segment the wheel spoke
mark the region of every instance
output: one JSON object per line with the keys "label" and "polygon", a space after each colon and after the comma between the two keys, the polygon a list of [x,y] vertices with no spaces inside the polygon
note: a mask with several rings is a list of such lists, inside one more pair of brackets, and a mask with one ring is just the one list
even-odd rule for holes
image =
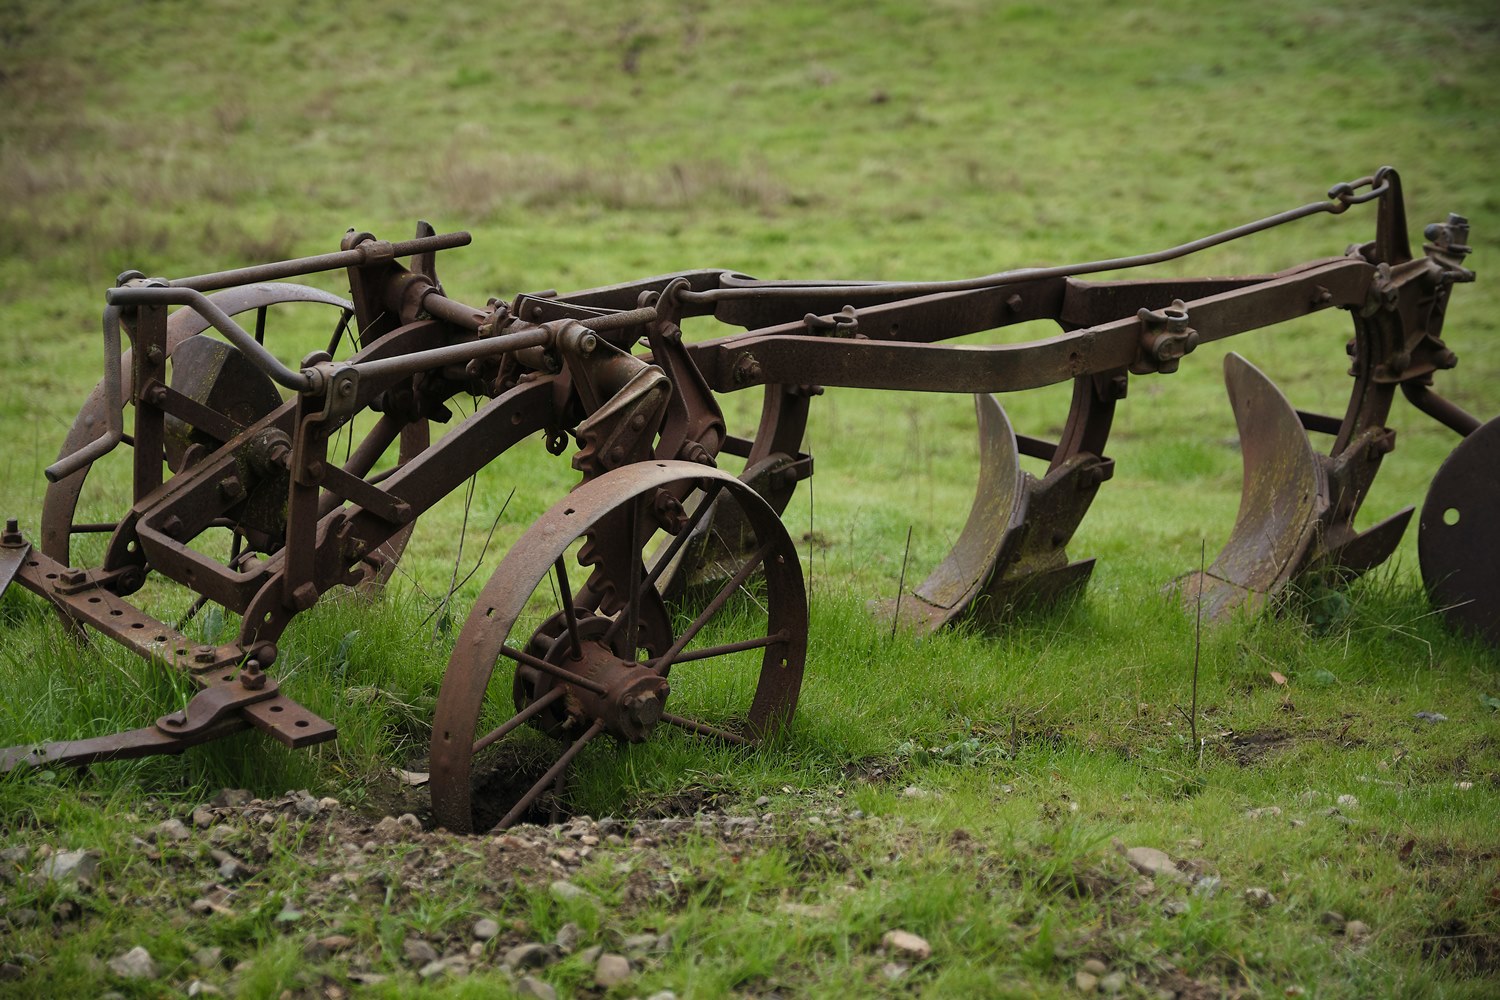
{"label": "wheel spoke", "polygon": [[637,548],[641,543],[638,532],[640,500],[636,499],[629,503],[628,536],[630,540],[628,575],[625,640],[623,656],[634,661],[636,654],[637,621],[639,613],[639,601],[642,588],[640,577],[642,568]]}
{"label": "wheel spoke", "polygon": [[608,694],[604,686],[555,664],[551,663],[508,645],[501,645],[500,653],[522,664],[529,666],[569,683],[601,695]]}
{"label": "wheel spoke", "polygon": [[749,746],[753,745],[752,741],[740,736],[695,720],[667,713],[663,713],[660,720],[670,724],[698,734],[717,738],[736,745]]}
{"label": "wheel spoke", "polygon": [[[724,487],[724,482],[715,480],[705,491],[703,499],[683,527],[673,539],[641,585],[641,591],[645,592],[656,586],[659,579],[686,543],[710,509]],[[606,642],[612,640],[617,630],[622,624],[622,620],[617,620],[610,628],[605,637]]]}
{"label": "wheel spoke", "polygon": [[563,606],[563,610],[572,647],[574,660],[582,656],[582,648],[578,633],[577,616],[572,593],[569,586],[566,570],[566,556],[559,556],[555,563],[555,569],[561,594],[559,599]]}
{"label": "wheel spoke", "polygon": [[565,688],[554,688],[532,702],[507,721],[475,741],[471,750],[471,754],[477,754],[485,748],[502,738],[537,715],[565,695]]}
{"label": "wheel spoke", "polygon": [[665,673],[683,650],[709,620],[720,611],[729,598],[752,574],[771,552],[774,543],[767,543],[757,550],[714,597],[693,622],[687,627],[669,650],[658,659],[655,669],[660,673]]}
{"label": "wheel spoke", "polygon": [[112,533],[118,528],[118,522],[98,522],[96,523],[74,523],[69,525],[69,532],[73,534],[94,533]]}
{"label": "wheel spoke", "polygon": [[557,781],[574,758],[587,744],[604,730],[604,723],[596,720],[591,727],[568,748],[554,764],[491,830],[495,830],[507,828],[517,821],[529,808],[545,789]]}
{"label": "wheel spoke", "polygon": [[[672,665],[716,657],[768,646],[788,640],[788,633],[783,630],[770,635],[679,653]],[[660,660],[654,659],[646,662],[646,666],[655,668]]]}

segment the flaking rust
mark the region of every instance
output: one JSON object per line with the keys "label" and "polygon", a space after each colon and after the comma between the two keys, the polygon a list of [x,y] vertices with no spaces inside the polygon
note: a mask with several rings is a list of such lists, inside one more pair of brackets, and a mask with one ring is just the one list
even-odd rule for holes
{"label": "flaking rust", "polygon": [[[958,542],[930,576],[878,610],[927,631],[964,619],[998,627],[1017,607],[1054,602],[1085,585],[1094,560],[1071,558],[1067,545],[1115,464],[1104,453],[1114,414],[1134,378],[1171,375],[1200,345],[1336,308],[1351,315],[1351,400],[1342,417],[1300,411],[1243,356],[1228,355],[1224,375],[1242,439],[1245,473],[1240,515],[1214,563],[1178,584],[1212,616],[1258,606],[1299,583],[1345,581],[1383,562],[1400,542],[1412,507],[1358,531],[1354,520],[1396,432],[1386,425],[1397,392],[1464,439],[1438,474],[1420,520],[1421,571],[1434,599],[1456,626],[1500,642],[1495,525],[1500,421],[1481,422],[1434,391],[1434,377],[1458,362],[1441,335],[1453,286],[1467,281],[1468,223],[1458,215],[1428,227],[1420,256],[1412,255],[1397,173],[1385,167],[1309,204],[1156,253],[941,282],[784,282],[706,268],[569,293],[522,294],[477,308],[447,296],[436,278],[436,256],[471,242],[420,223],[415,239],[392,244],[352,230],[335,253],[171,280],[127,272],[108,293],[103,325],[105,377],[88,398],[52,467],[36,547],[12,519],[0,539],[0,585],[15,581],[49,601],[78,636],[92,629],[188,676],[200,691],[185,709],[134,731],[1,751],[0,767],[72,764],[172,752],[252,726],[293,747],[333,738],[334,727],[291,700],[272,677],[287,624],[335,588],[379,586],[394,570],[417,519],[509,449],[537,436],[581,473],[581,482],[531,527],[504,558],[463,625],[440,690],[430,747],[434,815],[452,830],[508,825],[536,810],[590,740],[645,741],[663,725],[743,746],[776,737],[792,718],[806,661],[808,617],[798,553],[779,516],[814,465],[801,446],[811,402],[827,386],[975,394],[980,440],[978,493]],[[1377,214],[1373,240],[1269,275],[1086,282],[1082,276],[1173,260],[1259,231],[1368,203]],[[562,740],[560,757],[518,797],[493,797],[495,746],[524,724]],[[1069,414],[1056,442],[1015,433],[997,396],[1063,382],[1073,385]],[[297,303],[331,310],[329,341],[291,366],[270,349],[267,316]],[[132,497],[104,521],[83,521],[85,483],[100,462],[128,469]],[[180,621],[168,625],[130,600],[154,577],[197,595]],[[943,341],[1032,320],[1056,321],[1058,335],[1018,345],[951,345]],[[729,433],[716,395],[750,389],[764,393],[760,422],[751,438]],[[234,640],[207,646],[185,635],[186,620],[212,604],[239,616]],[[748,702],[733,712],[703,693],[702,672],[744,673]],[[348,300],[286,280],[341,269],[348,277]],[[710,316],[727,328],[720,338],[685,343],[681,323]],[[97,565],[78,565],[83,535],[103,543]],[[461,420],[450,403],[462,394],[482,401]],[[1039,476],[1021,469],[1023,456],[1046,464]],[[433,421],[452,424],[434,441]]]}

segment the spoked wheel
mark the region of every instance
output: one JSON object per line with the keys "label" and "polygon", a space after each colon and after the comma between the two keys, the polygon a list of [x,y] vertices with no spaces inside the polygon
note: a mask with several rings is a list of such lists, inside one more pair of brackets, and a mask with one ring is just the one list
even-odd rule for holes
{"label": "spoked wheel", "polygon": [[[431,756],[431,786],[437,822],[454,831],[507,827],[521,819],[588,743],[606,734],[623,743],[644,742],[663,724],[740,746],[773,736],[789,723],[795,709],[806,655],[806,596],[795,548],[775,512],[753,489],[728,474],[702,465],[673,461],[628,465],[582,485],[533,524],[506,556],[481,594],[458,639],[437,700]],[[755,552],[691,619],[671,619],[659,594],[660,577],[715,504],[733,504],[755,535]],[[495,772],[494,745],[526,723],[566,743],[556,762],[515,802],[492,802],[476,791]],[[747,581],[763,567],[763,582],[749,588]]]}
{"label": "spoked wheel", "polygon": [[[801,468],[801,450],[813,387],[772,384],[766,386],[759,422],[752,440],[738,438],[726,443],[722,453],[744,460],[738,479],[755,489],[779,516],[789,504],[799,481],[811,473]],[[754,536],[732,502],[721,502],[705,517],[697,519],[692,540],[679,548],[677,556],[662,574],[659,588],[668,602],[678,604],[697,592],[718,588],[754,553]]]}
{"label": "spoked wheel", "polygon": [[[281,397],[269,379],[224,342],[201,336],[208,328],[207,320],[191,309],[180,309],[168,316],[166,349],[173,367],[172,386],[245,427],[281,404]],[[80,538],[107,536],[118,526],[114,520],[130,508],[131,439],[128,435],[114,453],[48,485],[43,504],[41,549],[67,566],[87,561],[91,553],[77,551]],[[336,352],[341,342],[353,341],[344,335],[353,308],[344,298],[313,288],[294,284],[262,283],[233,288],[211,295],[214,304],[230,316],[254,311],[256,338],[264,337],[268,313],[289,304],[310,303],[334,308],[342,314],[327,347]],[[86,399],[60,451],[60,456],[72,453],[97,437],[106,427],[107,392],[101,381]],[[193,428],[169,421],[167,446],[162,458],[175,473],[218,444]],[[416,421],[399,429],[399,465],[413,459],[429,445],[427,421]],[[382,562],[371,582],[383,583],[392,572],[411,531],[409,525],[376,551]],[[131,391],[131,349],[122,353],[121,397],[128,399]],[[242,555],[241,544],[252,535],[236,527],[229,551],[231,565]]]}

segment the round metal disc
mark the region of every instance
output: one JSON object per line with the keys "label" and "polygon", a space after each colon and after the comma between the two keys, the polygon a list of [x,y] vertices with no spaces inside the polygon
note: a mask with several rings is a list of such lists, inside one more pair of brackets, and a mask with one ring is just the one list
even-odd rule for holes
{"label": "round metal disc", "polygon": [[1481,426],[1461,442],[1437,470],[1422,510],[1418,539],[1421,573],[1431,599],[1455,629],[1473,634],[1500,648],[1500,417]]}

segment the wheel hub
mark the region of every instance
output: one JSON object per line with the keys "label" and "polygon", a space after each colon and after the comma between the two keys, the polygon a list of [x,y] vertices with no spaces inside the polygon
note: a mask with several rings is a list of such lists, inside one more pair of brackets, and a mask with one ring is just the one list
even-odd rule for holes
{"label": "wheel hub", "polygon": [[[603,721],[608,732],[623,742],[642,743],[661,718],[670,688],[668,681],[640,662],[618,656],[606,641],[613,619],[580,613],[576,623],[581,649],[576,657],[567,627],[560,614],[539,629],[530,646],[546,646],[545,659],[590,683],[589,687],[545,676],[545,687],[562,686],[566,692],[566,729],[586,728],[595,721]],[[525,670],[532,682],[523,701],[530,701],[545,692],[535,685],[537,671]]]}

